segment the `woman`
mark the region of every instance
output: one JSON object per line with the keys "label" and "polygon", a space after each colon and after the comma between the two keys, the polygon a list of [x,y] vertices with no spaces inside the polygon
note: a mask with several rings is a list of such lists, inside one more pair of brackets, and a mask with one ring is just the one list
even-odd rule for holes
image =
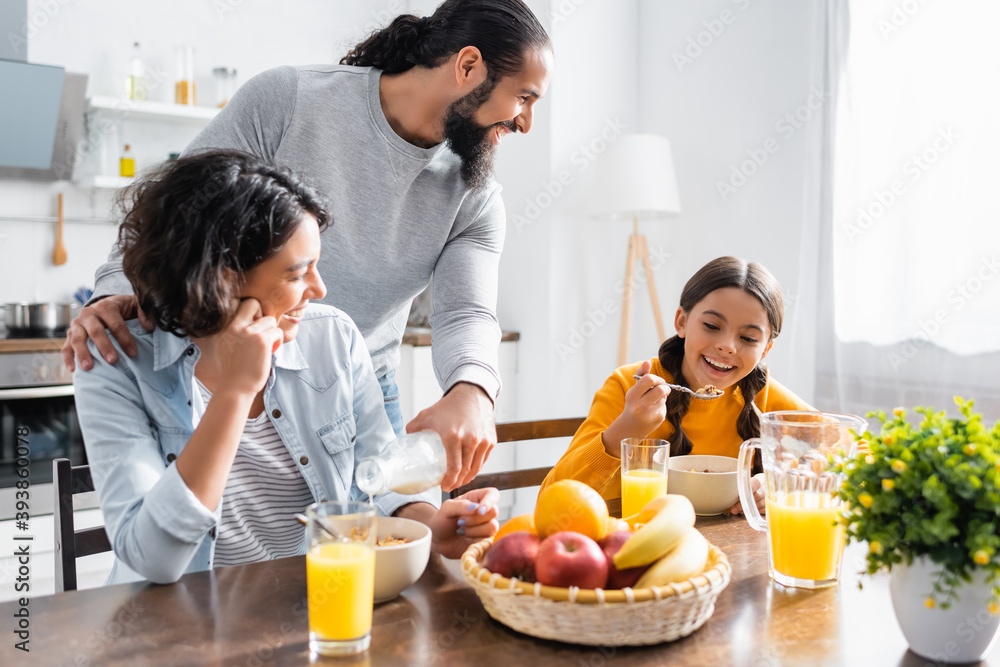
{"label": "woman", "polygon": [[[116,562],[108,584],[144,578],[160,583],[173,582],[186,572],[304,553],[304,533],[294,516],[313,501],[362,497],[353,480],[354,461],[377,452],[394,437],[364,341],[351,319],[335,308],[308,304],[327,292],[317,272],[321,230],[331,222],[320,196],[289,172],[237,151],[217,151],[181,158],[128,189],[121,199],[124,216],[119,235],[123,267],[145,317],[155,325],[149,332],[137,321],[126,322],[139,348],[134,358],[119,354],[115,363],[99,362],[87,373],[75,373],[76,401],[85,444]],[[438,508],[439,489],[410,497],[389,492],[374,499],[380,514],[411,516],[431,525],[436,549],[456,558],[470,541],[495,533],[496,489],[469,495]]]}

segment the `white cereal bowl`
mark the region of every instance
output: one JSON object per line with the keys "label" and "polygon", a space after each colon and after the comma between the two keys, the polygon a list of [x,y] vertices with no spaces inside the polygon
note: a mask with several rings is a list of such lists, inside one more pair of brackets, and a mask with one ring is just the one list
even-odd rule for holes
{"label": "white cereal bowl", "polygon": [[737,459],[723,456],[705,455],[687,455],[685,456],[671,456],[668,465],[668,493],[683,495],[691,501],[697,515],[702,516],[718,515],[730,508],[739,500],[737,481]]}
{"label": "white cereal bowl", "polygon": [[431,544],[431,531],[426,525],[417,521],[398,517],[377,517],[377,540],[389,537],[410,539],[409,543],[387,546],[376,546],[375,562],[374,602],[378,603],[392,600],[420,578],[428,562]]}

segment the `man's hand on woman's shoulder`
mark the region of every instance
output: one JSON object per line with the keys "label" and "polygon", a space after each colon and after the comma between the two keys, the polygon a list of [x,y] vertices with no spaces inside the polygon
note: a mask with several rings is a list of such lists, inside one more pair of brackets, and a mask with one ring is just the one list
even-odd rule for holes
{"label": "man's hand on woman's shoulder", "polygon": [[68,328],[66,340],[62,350],[65,365],[70,372],[74,371],[76,362],[85,371],[93,368],[93,358],[88,347],[88,340],[93,340],[101,356],[110,363],[117,361],[117,353],[107,332],[110,331],[127,355],[135,356],[137,352],[135,341],[124,320],[138,318],[142,326],[148,330],[152,330],[153,324],[139,308],[137,298],[133,295],[113,295],[101,299],[92,305],[84,307]]}

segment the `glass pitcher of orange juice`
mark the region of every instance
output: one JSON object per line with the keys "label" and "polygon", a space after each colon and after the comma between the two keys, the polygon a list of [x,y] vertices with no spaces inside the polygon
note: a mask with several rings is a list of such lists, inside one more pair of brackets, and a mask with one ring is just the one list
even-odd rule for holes
{"label": "glass pitcher of orange juice", "polygon": [[[741,504],[751,528],[768,533],[769,574],[772,580],[786,586],[813,589],[835,585],[838,580],[845,541],[844,528],[840,520],[842,504],[837,494],[844,476],[829,471],[830,463],[854,456],[857,445],[853,433],[862,433],[867,426],[867,421],[852,415],[793,411],[765,412],[761,417],[761,436],[745,441],[740,448],[737,477]],[[761,453],[765,482],[766,521],[761,515],[754,500],[750,482],[754,455],[758,449]]]}

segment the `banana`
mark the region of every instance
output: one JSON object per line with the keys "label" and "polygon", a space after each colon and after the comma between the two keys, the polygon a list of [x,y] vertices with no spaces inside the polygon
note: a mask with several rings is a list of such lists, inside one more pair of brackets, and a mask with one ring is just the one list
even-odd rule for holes
{"label": "banana", "polygon": [[659,504],[660,510],[631,536],[613,557],[614,566],[620,570],[647,565],[660,559],[669,552],[695,523],[695,512],[691,503],[686,497],[679,495],[665,495]]}
{"label": "banana", "polygon": [[693,528],[688,528],[678,544],[666,555],[652,565],[640,578],[634,588],[643,588],[664,585],[685,580],[703,572],[708,558],[709,546],[707,541],[698,530]]}
{"label": "banana", "polygon": [[633,530],[637,529],[637,525],[646,523],[650,520],[666,506],[670,503],[668,496],[664,495],[655,498],[648,502],[646,506],[639,512],[623,519]]}

